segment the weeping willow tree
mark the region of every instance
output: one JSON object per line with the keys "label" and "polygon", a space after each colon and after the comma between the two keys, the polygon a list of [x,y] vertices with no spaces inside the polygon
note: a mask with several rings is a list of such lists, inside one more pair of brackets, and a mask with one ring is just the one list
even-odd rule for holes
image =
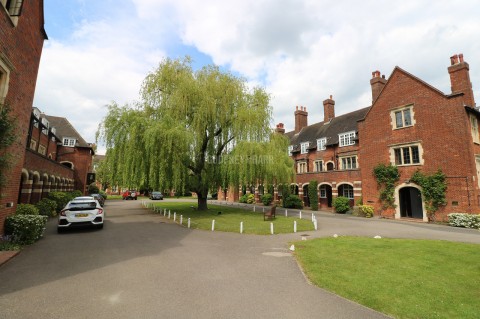
{"label": "weeping willow tree", "polygon": [[207,209],[207,194],[220,188],[241,183],[287,182],[294,178],[293,165],[286,152],[288,142],[285,137],[272,133],[270,128],[271,112],[268,94],[260,87],[249,89],[244,80],[211,65],[194,72],[189,57],[181,60],[165,59],[154,72],[147,75],[141,88],[141,101],[135,105],[118,106],[115,102],[108,106],[108,113],[99,127],[96,138],[105,141],[107,149],[106,163],[111,183],[131,187],[145,186],[156,189],[190,190],[198,195],[198,210]]}

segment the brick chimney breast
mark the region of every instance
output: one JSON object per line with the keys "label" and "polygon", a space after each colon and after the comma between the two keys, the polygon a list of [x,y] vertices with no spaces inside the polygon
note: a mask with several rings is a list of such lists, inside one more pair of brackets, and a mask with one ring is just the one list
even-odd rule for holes
{"label": "brick chimney breast", "polygon": [[463,104],[470,106],[475,107],[474,94],[473,96],[472,84],[470,80],[469,73],[469,64],[466,62],[464,60],[463,54],[456,54],[450,57],[451,64],[448,68],[448,70],[450,77],[452,94],[459,93],[463,93],[464,97]]}
{"label": "brick chimney breast", "polygon": [[298,105],[297,107],[296,105],[295,118],[295,133],[297,133],[301,131],[301,129],[307,126],[308,126],[308,114],[306,110],[306,107],[301,106],[299,111]]}
{"label": "brick chimney breast", "polygon": [[381,76],[381,72],[377,70],[372,72],[372,78],[370,81],[372,92],[372,103],[375,101],[384,87],[387,81],[384,75]]}
{"label": "brick chimney breast", "polygon": [[324,109],[324,122],[328,122],[332,120],[335,116],[335,109],[334,104],[335,106],[335,102],[333,99],[331,94],[329,98],[323,101]]}

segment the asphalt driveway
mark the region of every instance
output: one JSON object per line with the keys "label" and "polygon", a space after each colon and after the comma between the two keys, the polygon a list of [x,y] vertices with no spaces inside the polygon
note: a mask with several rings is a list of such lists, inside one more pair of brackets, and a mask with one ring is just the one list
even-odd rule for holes
{"label": "asphalt driveway", "polygon": [[[288,241],[300,239],[300,234],[261,236],[191,230],[173,224],[161,216],[152,214],[141,206],[139,201],[106,201],[106,222],[104,230],[78,230],[58,235],[54,223],[50,221],[45,238],[34,245],[26,248],[19,255],[0,267],[0,318],[247,318],[386,318],[383,315],[320,289],[308,283],[288,249]],[[480,232],[441,226],[355,218],[318,213],[320,230],[308,233],[312,237],[350,234],[355,235],[444,239],[480,243]]]}

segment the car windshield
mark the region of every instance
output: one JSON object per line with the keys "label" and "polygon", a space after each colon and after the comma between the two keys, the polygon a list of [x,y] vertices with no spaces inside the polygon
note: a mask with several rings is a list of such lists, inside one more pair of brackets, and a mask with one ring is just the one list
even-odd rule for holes
{"label": "car windshield", "polygon": [[161,195],[161,193],[159,192],[152,192],[152,195]]}
{"label": "car windshield", "polygon": [[96,209],[97,204],[93,201],[90,201],[86,202],[71,202],[69,206],[69,210],[73,211],[84,210],[92,210]]}

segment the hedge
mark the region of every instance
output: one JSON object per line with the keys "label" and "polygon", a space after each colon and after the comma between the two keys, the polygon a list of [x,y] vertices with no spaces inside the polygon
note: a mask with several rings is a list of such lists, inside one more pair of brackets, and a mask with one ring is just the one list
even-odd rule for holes
{"label": "hedge", "polygon": [[476,229],[480,229],[480,215],[469,214],[463,213],[450,213],[452,214],[448,214],[448,219],[449,225],[456,227],[472,228]]}
{"label": "hedge", "polygon": [[43,235],[48,217],[39,215],[23,215],[13,214],[15,215],[8,216],[5,221],[5,233],[11,236],[11,242],[22,245],[27,245],[32,244],[43,236]]}

